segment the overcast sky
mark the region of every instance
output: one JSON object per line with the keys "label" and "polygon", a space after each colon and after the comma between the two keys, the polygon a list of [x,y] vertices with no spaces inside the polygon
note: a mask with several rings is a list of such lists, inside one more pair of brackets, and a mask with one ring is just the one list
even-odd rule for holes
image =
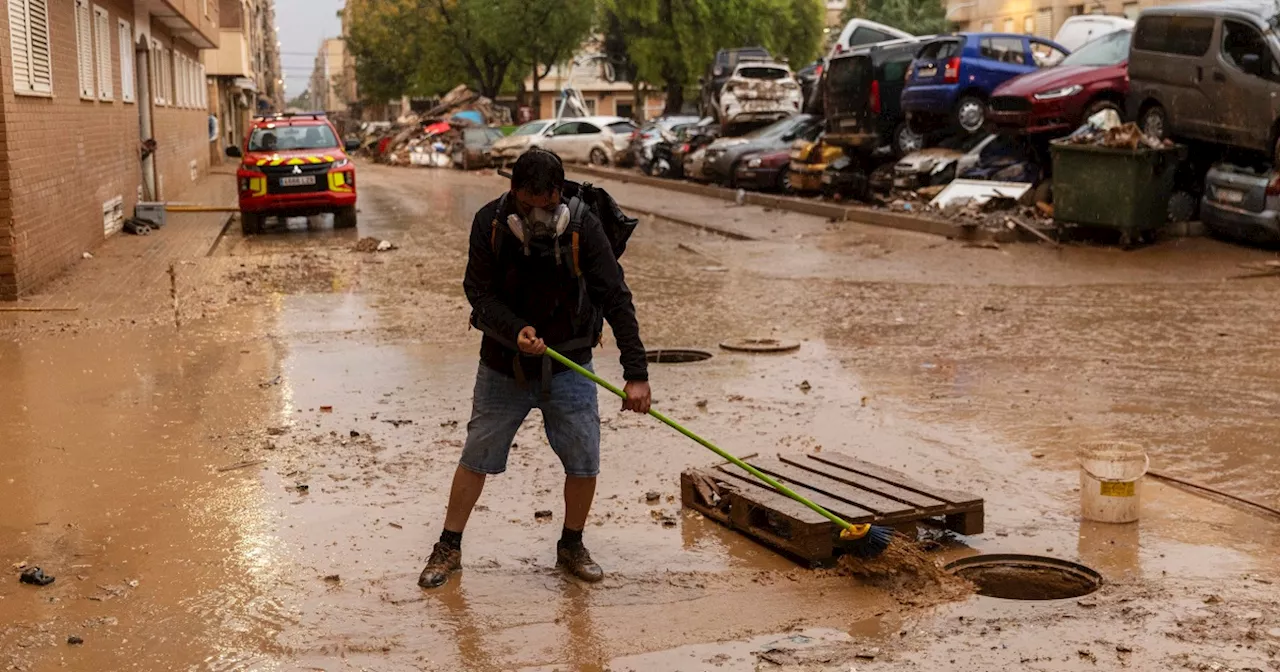
{"label": "overcast sky", "polygon": [[341,23],[337,15],[345,0],[275,0],[276,17],[278,25],[282,66],[284,71],[287,97],[291,99],[305,90],[323,39],[341,36]]}

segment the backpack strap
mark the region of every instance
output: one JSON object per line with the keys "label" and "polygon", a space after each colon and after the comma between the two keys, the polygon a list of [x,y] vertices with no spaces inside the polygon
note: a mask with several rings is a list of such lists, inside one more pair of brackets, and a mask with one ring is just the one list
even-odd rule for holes
{"label": "backpack strap", "polygon": [[580,188],[578,194],[569,200],[569,208],[573,222],[570,233],[571,259],[571,270],[574,277],[582,277],[580,262],[580,232],[582,223],[591,210],[589,206],[582,197],[583,191],[591,185],[587,184]]}

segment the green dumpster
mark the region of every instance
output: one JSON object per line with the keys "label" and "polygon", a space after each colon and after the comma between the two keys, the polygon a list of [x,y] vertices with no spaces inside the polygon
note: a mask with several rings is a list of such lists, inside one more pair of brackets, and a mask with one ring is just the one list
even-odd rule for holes
{"label": "green dumpster", "polygon": [[1053,200],[1055,221],[1061,223],[1118,230],[1126,242],[1163,227],[1168,219],[1168,203],[1173,193],[1175,173],[1184,149],[1180,146],[1156,149],[1140,148],[1134,149],[1054,142],[1051,146],[1053,166]]}

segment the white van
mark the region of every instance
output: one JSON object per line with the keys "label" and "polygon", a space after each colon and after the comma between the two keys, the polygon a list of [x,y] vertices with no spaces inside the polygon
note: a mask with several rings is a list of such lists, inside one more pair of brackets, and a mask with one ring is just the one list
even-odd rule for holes
{"label": "white van", "polygon": [[1134,21],[1121,17],[1101,15],[1077,15],[1067,19],[1052,40],[1072,52],[1085,44],[1101,36],[1122,30],[1128,30],[1132,31],[1135,25]]}
{"label": "white van", "polygon": [[889,26],[864,19],[852,19],[844,27],[838,38],[827,56],[828,63],[833,58],[854,48],[893,40],[913,38],[911,34]]}

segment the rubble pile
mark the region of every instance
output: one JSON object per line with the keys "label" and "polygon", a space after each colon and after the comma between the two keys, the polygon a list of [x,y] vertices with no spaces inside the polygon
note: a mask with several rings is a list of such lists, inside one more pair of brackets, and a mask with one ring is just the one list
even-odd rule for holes
{"label": "rubble pile", "polygon": [[487,126],[509,124],[511,119],[509,110],[494,104],[492,100],[473,91],[464,85],[460,85],[444,96],[438,104],[425,112],[405,114],[393,123],[365,124],[362,130],[361,143],[362,151],[377,162],[400,166],[446,167],[450,165],[452,152],[462,141],[462,129],[472,126]]}
{"label": "rubble pile", "polygon": [[1133,122],[1121,123],[1119,115],[1113,110],[1104,110],[1089,118],[1086,123],[1060,142],[1077,145],[1090,145],[1134,151],[1140,148],[1151,149],[1159,149],[1173,145],[1169,140],[1162,141],[1147,135]]}

